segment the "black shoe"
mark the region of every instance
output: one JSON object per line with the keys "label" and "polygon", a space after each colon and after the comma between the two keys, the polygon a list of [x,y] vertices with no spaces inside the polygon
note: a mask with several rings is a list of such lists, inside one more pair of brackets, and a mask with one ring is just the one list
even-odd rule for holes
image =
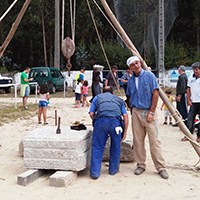
{"label": "black shoe", "polygon": [[168,123],[166,121],[162,123],[165,125]]}
{"label": "black shoe", "polygon": [[171,126],[176,127],[178,126],[178,124],[174,124]]}
{"label": "black shoe", "polygon": [[98,177],[94,177],[91,175],[90,174],[91,179],[96,180],[98,179]]}
{"label": "black shoe", "polygon": [[145,169],[141,167],[137,167],[134,172],[135,175],[141,175],[145,170]]}

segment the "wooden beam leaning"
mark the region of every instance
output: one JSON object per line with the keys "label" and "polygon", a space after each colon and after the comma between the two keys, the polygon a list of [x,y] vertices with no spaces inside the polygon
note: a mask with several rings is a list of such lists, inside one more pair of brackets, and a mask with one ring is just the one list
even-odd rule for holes
{"label": "wooden beam leaning", "polygon": [[20,12],[12,26],[9,33],[6,38],[4,42],[0,48],[0,58],[2,57],[4,52],[12,39],[21,21],[23,16],[24,16],[24,14],[26,11],[31,1],[32,0],[26,0],[26,1],[23,6]]}
{"label": "wooden beam leaning", "polygon": [[[101,2],[104,8],[110,19],[120,34],[126,44],[126,45],[134,56],[138,56],[141,61],[142,67],[146,70],[148,70],[148,67],[146,63],[139,53],[130,39],[122,27],[109,7],[106,1],[107,0],[101,0]],[[170,102],[167,97],[166,95],[160,87],[159,88],[159,94],[161,98],[169,110],[171,114],[175,120],[181,130],[189,139],[189,141],[200,158],[200,145],[195,141],[194,140],[190,132],[183,122],[181,117],[178,113],[178,112]]]}

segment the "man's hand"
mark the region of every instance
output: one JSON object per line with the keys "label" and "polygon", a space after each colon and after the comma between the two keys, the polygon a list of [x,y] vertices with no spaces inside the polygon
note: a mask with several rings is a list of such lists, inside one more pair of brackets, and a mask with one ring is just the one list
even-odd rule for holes
{"label": "man's hand", "polygon": [[91,119],[93,119],[94,115],[94,113],[92,112],[89,113]]}
{"label": "man's hand", "polygon": [[147,120],[147,122],[152,122],[154,118],[154,115],[150,113],[148,113],[146,118]]}
{"label": "man's hand", "polygon": [[188,106],[192,106],[192,101],[190,100],[188,100]]}
{"label": "man's hand", "polygon": [[120,140],[123,141],[125,140],[128,128],[128,122],[129,124],[128,118],[128,114],[127,113],[123,115],[124,122],[125,128],[123,138]]}
{"label": "man's hand", "polygon": [[124,132],[123,138],[120,140],[123,141],[126,139],[126,132]]}
{"label": "man's hand", "polygon": [[176,99],[176,101],[180,102],[181,100],[181,96],[177,96]]}

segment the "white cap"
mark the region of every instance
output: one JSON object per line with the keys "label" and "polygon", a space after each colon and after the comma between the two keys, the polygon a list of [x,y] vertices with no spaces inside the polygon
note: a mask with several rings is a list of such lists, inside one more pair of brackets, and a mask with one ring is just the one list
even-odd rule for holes
{"label": "white cap", "polygon": [[140,60],[137,56],[133,56],[128,58],[126,63],[127,63],[128,66],[130,66],[130,64],[136,61],[140,61]]}

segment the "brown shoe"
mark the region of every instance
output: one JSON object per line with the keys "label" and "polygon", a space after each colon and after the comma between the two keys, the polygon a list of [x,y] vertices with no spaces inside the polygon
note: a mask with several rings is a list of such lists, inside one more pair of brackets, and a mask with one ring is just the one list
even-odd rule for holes
{"label": "brown shoe", "polygon": [[200,143],[200,137],[197,137],[196,141],[199,143]]}
{"label": "brown shoe", "polygon": [[180,140],[183,141],[188,141],[187,137],[185,136]]}

